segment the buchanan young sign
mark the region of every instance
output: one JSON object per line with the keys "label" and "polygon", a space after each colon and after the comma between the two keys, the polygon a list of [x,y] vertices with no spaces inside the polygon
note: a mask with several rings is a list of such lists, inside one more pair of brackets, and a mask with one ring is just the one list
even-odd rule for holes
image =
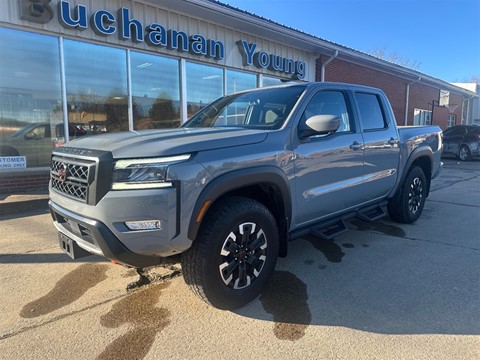
{"label": "buchanan young sign", "polygon": [[[222,61],[225,57],[225,45],[220,40],[208,39],[199,34],[190,35],[183,31],[175,29],[169,29],[158,23],[151,23],[146,26],[140,21],[132,17],[129,8],[122,7],[115,13],[105,10],[98,10],[89,15],[87,7],[80,4],[73,7],[68,1],[62,0],[58,2],[58,20],[61,25],[68,29],[84,30],[91,28],[96,34],[107,37],[117,34],[120,40],[130,40],[136,43],[145,42],[153,47],[158,46],[172,51],[187,52],[193,55],[203,56]],[[244,66],[254,66],[286,74],[298,79],[305,79],[306,65],[304,61],[297,61],[257,49],[257,44],[241,40],[236,43],[243,58]],[[20,19],[43,24],[50,22],[54,17],[54,10],[50,4],[51,0],[20,0]]]}

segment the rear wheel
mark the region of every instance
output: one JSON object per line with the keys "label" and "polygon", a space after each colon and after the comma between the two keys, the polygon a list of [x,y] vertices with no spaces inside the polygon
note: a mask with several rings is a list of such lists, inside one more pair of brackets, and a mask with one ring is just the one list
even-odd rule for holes
{"label": "rear wheel", "polygon": [[466,145],[462,145],[459,150],[458,157],[459,159],[463,161],[467,161],[470,160],[471,156],[471,152],[468,146]]}
{"label": "rear wheel", "polygon": [[404,182],[397,191],[394,197],[388,202],[388,213],[393,220],[402,223],[412,223],[418,219],[422,213],[426,197],[427,184],[425,175],[423,171],[420,167],[416,166],[409,171]]}
{"label": "rear wheel", "polygon": [[182,254],[182,268],[185,281],[194,292],[206,302],[220,309],[233,309],[243,306],[258,296],[264,288],[274,269],[279,251],[277,224],[272,214],[263,204],[251,199],[239,197],[230,197],[221,200],[212,207],[198,236],[189,250]]}

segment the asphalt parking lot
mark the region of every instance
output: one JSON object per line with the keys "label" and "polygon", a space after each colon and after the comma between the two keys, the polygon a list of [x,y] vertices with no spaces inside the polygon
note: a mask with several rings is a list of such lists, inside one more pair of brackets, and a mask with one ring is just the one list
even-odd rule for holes
{"label": "asphalt parking lot", "polygon": [[72,261],[58,249],[56,233],[46,210],[0,216],[0,358],[11,359],[335,359],[479,359],[480,352],[480,160],[460,164],[456,159],[444,159],[445,167],[439,178],[434,181],[422,217],[413,225],[398,225],[387,218],[371,223],[355,220],[350,221],[351,230],[332,241],[325,241],[309,236],[290,242],[289,257],[279,260],[273,279],[261,297],[235,312],[221,311],[205,305],[190,292],[180,276],[180,265],[174,262],[148,271],[142,281],[134,270],[112,265],[101,258],[92,256],[83,261]]}

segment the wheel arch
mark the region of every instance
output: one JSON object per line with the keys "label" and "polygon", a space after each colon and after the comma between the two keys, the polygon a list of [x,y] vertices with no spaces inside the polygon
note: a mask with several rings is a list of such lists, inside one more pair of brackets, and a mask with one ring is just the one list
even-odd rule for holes
{"label": "wheel arch", "polygon": [[409,172],[413,167],[418,166],[422,169],[425,175],[427,183],[427,189],[426,196],[428,197],[430,189],[432,173],[433,171],[433,153],[430,147],[422,147],[414,150],[407,160],[402,174],[400,178],[391,194],[392,197],[403,183]]}
{"label": "wheel arch", "polygon": [[188,237],[194,241],[212,207],[218,200],[227,196],[241,196],[253,199],[260,202],[268,208],[272,213],[277,222],[279,233],[279,256],[286,256],[289,224],[291,217],[292,209],[291,196],[286,175],[278,168],[271,166],[264,166],[233,171],[222,175],[216,178],[209,183],[201,193],[195,204],[189,224],[188,231]]}
{"label": "wheel arch", "polygon": [[7,145],[2,145],[0,148],[0,154],[3,156],[18,156],[19,154],[19,153],[13,146]]}

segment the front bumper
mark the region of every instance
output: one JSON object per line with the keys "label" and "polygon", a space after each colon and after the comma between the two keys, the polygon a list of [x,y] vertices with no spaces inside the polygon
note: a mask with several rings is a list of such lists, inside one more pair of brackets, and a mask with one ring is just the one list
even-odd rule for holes
{"label": "front bumper", "polygon": [[[163,261],[162,257],[154,256],[149,256],[136,253],[127,248],[104,223],[71,212],[50,201],[49,204],[52,217],[56,228],[64,236],[60,236],[60,241],[75,242],[71,245],[77,246],[89,253],[106,257],[116,262],[138,268],[142,268],[159,264]],[[71,256],[72,252],[64,248],[62,249]]]}

